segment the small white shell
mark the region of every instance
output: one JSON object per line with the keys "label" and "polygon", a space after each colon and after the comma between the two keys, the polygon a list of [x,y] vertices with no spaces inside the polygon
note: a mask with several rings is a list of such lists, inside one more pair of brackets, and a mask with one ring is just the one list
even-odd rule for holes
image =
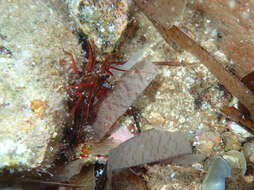
{"label": "small white shell", "polygon": [[238,124],[234,122],[229,122],[228,126],[230,130],[231,131],[236,135],[241,142],[243,142],[247,139],[245,138],[252,137],[254,136],[246,130],[241,126]]}

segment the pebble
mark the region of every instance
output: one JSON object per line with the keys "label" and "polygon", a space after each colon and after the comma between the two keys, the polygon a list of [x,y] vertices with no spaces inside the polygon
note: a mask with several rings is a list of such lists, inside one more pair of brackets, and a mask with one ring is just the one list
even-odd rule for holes
{"label": "pebble", "polygon": [[246,172],[247,168],[247,165],[245,157],[243,153],[235,150],[230,150],[232,151],[226,152],[223,156],[223,157],[229,164],[232,170],[232,176],[233,174],[237,175],[241,175],[244,176]]}
{"label": "pebble", "polygon": [[213,132],[209,131],[202,131],[201,134],[196,137],[196,141],[194,142],[194,146],[202,153],[207,156],[210,156],[213,152],[215,147],[221,144],[221,137],[217,134]]}
{"label": "pebble", "polygon": [[93,0],[85,0],[87,1],[79,0],[69,0],[68,4],[71,14],[81,30],[93,40],[97,48],[105,52],[111,52],[113,49],[115,44],[119,39],[127,26],[128,20],[127,11],[128,13],[128,0],[119,0],[115,1],[109,0],[101,0],[97,1]]}
{"label": "pebble", "polygon": [[249,142],[248,142],[244,144],[243,148],[244,154],[247,160],[253,163],[254,163],[254,144]]}
{"label": "pebble", "polygon": [[157,125],[162,125],[165,121],[165,119],[160,113],[156,112],[151,112],[149,117],[146,119],[150,122],[149,123]]}
{"label": "pebble", "polygon": [[225,151],[236,150],[240,150],[241,148],[241,144],[238,140],[238,139],[233,133],[229,132],[224,132],[222,136],[223,136],[223,140],[225,145]]}
{"label": "pebble", "polygon": [[253,183],[254,181],[254,176],[250,175],[248,176],[244,176],[244,181],[247,183]]}

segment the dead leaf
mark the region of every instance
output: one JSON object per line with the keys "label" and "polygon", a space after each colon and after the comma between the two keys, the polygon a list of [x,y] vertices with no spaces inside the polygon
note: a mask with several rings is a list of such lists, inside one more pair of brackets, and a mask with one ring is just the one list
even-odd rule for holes
{"label": "dead leaf", "polygon": [[110,189],[110,187],[112,176],[112,172],[116,170],[137,166],[166,160],[172,158],[172,159],[180,156],[192,153],[192,148],[190,142],[190,140],[186,134],[181,132],[174,132],[162,131],[153,129],[144,132],[132,138],[121,144],[116,148],[110,151],[109,158],[107,166],[107,171],[108,183],[105,189]]}
{"label": "dead leaf", "polygon": [[[146,16],[147,16],[151,19],[155,19],[155,21],[159,23],[163,23],[163,25],[165,28],[169,28],[181,15],[182,14],[185,7],[186,1],[184,0],[169,0],[171,1],[165,0],[135,0],[135,2],[140,9],[145,12]],[[161,14],[164,13],[166,14]]]}
{"label": "dead leaf", "polygon": [[156,66],[152,63],[148,61],[143,60],[135,65],[131,70],[124,74],[120,80],[116,83],[115,87],[105,98],[102,102],[97,113],[97,116],[93,124],[93,127],[96,135],[96,139],[99,141],[104,137],[109,134],[112,129],[112,127],[119,117],[123,115],[136,99],[144,90],[148,86],[158,73]]}
{"label": "dead leaf", "polygon": [[192,149],[187,135],[181,132],[172,132],[162,131],[153,129],[144,132],[119,145],[118,147],[112,150],[109,155],[108,165],[108,169],[112,170],[131,167],[149,163],[151,163],[165,160],[169,158],[173,158],[181,155],[188,154],[192,153]]}

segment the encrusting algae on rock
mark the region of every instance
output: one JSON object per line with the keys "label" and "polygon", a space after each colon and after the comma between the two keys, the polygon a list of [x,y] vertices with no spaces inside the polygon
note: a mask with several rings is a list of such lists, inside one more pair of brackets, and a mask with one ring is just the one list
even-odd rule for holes
{"label": "encrusting algae on rock", "polygon": [[52,163],[52,159],[58,150],[57,147],[58,142],[61,138],[61,132],[65,122],[68,117],[68,109],[66,103],[68,99],[68,95],[65,88],[68,84],[70,73],[60,63],[61,60],[66,60],[67,57],[59,46],[67,49],[77,55],[81,52],[77,37],[73,35],[71,26],[68,19],[67,12],[67,7],[59,0],[53,1],[47,0],[43,1],[29,0],[14,0],[12,1],[2,1],[0,8],[1,15],[0,20],[0,170],[11,167],[18,170],[25,170],[25,171]]}
{"label": "encrusting algae on rock", "polygon": [[31,109],[35,114],[38,118],[43,119],[45,116],[45,112],[48,107],[47,102],[48,101],[44,101],[36,99],[34,101],[33,99],[30,103],[30,107]]}
{"label": "encrusting algae on rock", "polygon": [[73,16],[82,32],[89,36],[90,39],[93,40],[97,48],[104,52],[112,52],[114,48],[115,44],[119,39],[127,26],[128,22],[128,18],[127,14],[128,10],[128,0],[101,0],[97,1],[93,0],[69,0],[68,5],[70,9],[71,15]]}

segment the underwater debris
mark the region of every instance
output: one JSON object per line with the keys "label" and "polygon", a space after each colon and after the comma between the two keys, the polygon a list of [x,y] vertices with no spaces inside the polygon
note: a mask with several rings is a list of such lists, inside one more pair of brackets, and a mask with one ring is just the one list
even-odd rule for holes
{"label": "underwater debris", "polygon": [[229,118],[237,122],[238,122],[246,129],[253,134],[254,132],[254,123],[253,121],[249,119],[245,119],[245,117],[240,111],[233,107],[225,106],[221,109],[221,112],[225,114],[225,115],[231,117]]}
{"label": "underwater debris", "polygon": [[85,159],[78,159],[70,162],[62,168],[60,170],[58,177],[61,181],[69,181],[71,177],[72,177],[80,173],[81,169],[82,169],[86,162]]}
{"label": "underwater debris", "polygon": [[254,118],[254,95],[245,85],[241,83],[241,81],[234,76],[224,68],[223,64],[218,61],[212,56],[202,47],[176,26],[173,26],[170,30],[164,29],[163,26],[156,24],[156,25],[159,30],[164,37],[167,42],[168,40],[168,42],[172,41],[178,44],[186,50],[190,52],[194,55],[198,57],[202,62],[220,81],[227,89],[230,92],[239,99],[241,103],[249,109],[252,119]]}
{"label": "underwater debris", "polygon": [[109,157],[107,165],[108,185],[112,184],[111,183],[112,172],[122,169],[141,165],[163,161],[174,158],[180,156],[192,153],[192,148],[190,142],[190,140],[186,134],[181,132],[172,132],[162,131],[153,129],[151,130],[145,131],[121,144],[116,148],[110,151]]}
{"label": "underwater debris", "polygon": [[135,136],[138,133],[135,130],[134,126],[131,123],[130,125],[121,127],[110,136],[109,138],[112,138],[112,140],[121,142],[122,143],[131,138]]}
{"label": "underwater debris", "polygon": [[254,94],[254,71],[253,71],[248,74],[243,78],[242,77],[242,81]]}
{"label": "underwater debris", "polygon": [[[161,12],[157,11],[158,7],[163,5],[163,0],[157,2],[158,6],[155,6],[154,3],[150,7],[149,3],[144,3],[140,0],[136,0],[136,3],[141,5],[141,9],[159,31],[163,37],[169,44],[173,42],[177,44],[184,49],[188,51],[197,57],[220,81],[232,95],[236,96],[239,100],[250,112],[250,116],[254,121],[254,95],[251,90],[242,83],[241,79],[251,71],[253,70],[252,60],[248,61],[250,63],[246,65],[247,58],[248,59],[253,56],[249,52],[246,57],[246,51],[242,51],[238,53],[233,53],[236,55],[235,60],[243,59],[244,57],[245,61],[239,61],[245,64],[245,65],[241,65],[237,64],[234,69],[238,68],[238,73],[233,73],[229,72],[226,68],[227,63],[219,61],[204,48],[184,31],[175,25],[172,26],[172,20],[170,19],[171,13],[164,10],[163,15]],[[248,42],[249,40],[245,40],[245,35],[242,36],[242,40],[239,36],[236,37],[234,32],[230,37],[234,36],[242,44],[236,43],[239,47],[234,47],[233,49],[242,50],[243,44],[246,44],[246,48],[251,50],[254,46],[252,45],[250,46]],[[239,28],[237,21],[230,32],[235,30],[240,32],[246,32],[244,28]],[[227,22],[232,22],[236,17],[232,16],[227,18]],[[216,2],[212,5],[221,9],[220,3]],[[214,17],[222,16],[216,13],[219,10],[213,11]],[[208,7],[211,5],[208,3],[200,3]],[[236,40],[230,39],[229,38],[229,44]],[[223,45],[225,42],[225,40],[220,40]],[[208,12],[213,9],[207,8]],[[232,52],[232,49],[233,48],[229,48],[229,51]],[[223,6],[223,9],[227,10],[227,8]],[[238,75],[241,75],[241,77],[237,78]],[[224,28],[226,24],[222,24]],[[239,57],[239,54],[244,55]],[[224,15],[220,20],[226,16]],[[233,57],[232,53],[229,54]],[[250,36],[246,35],[250,39]],[[220,11],[223,13],[225,11]],[[246,72],[246,67],[248,69]]]}
{"label": "underwater debris", "polygon": [[101,103],[98,109],[97,116],[93,124],[94,129],[95,133],[95,139],[99,141],[104,137],[109,134],[112,127],[121,115],[123,115],[136,99],[150,83],[156,76],[158,72],[156,67],[153,63],[143,60],[136,64],[132,69],[125,73],[120,80],[116,82],[114,89],[107,94],[105,98]]}
{"label": "underwater debris", "polygon": [[162,131],[153,129],[151,130],[145,131],[121,144],[116,148],[110,151],[108,163],[108,171],[113,170],[141,165],[149,163],[153,163],[165,160],[179,156],[192,153],[191,145],[188,137],[185,133],[179,132],[172,132]]}
{"label": "underwater debris", "polygon": [[216,1],[192,1],[193,8],[202,12],[204,16],[208,16],[210,21],[212,22],[215,27],[216,31],[218,31],[217,36],[220,40],[215,40],[216,47],[222,51],[227,56],[231,63],[222,63],[230,66],[234,70],[234,74],[241,80],[251,72],[254,68],[254,54],[252,53],[254,49],[254,45],[252,42],[252,32],[254,28],[253,21],[253,12],[254,6],[251,0],[243,1],[231,0],[227,1],[223,0]]}
{"label": "underwater debris", "polygon": [[1,176],[0,181],[0,188],[3,189],[34,189],[35,185],[36,187],[36,189],[43,189],[52,187],[59,187],[78,188],[85,188],[90,187],[86,184],[82,185],[78,185],[71,183],[64,183],[55,177],[50,176],[52,177],[39,176],[35,177],[36,176],[27,176],[23,174],[22,176],[11,176],[9,175],[5,176]]}

